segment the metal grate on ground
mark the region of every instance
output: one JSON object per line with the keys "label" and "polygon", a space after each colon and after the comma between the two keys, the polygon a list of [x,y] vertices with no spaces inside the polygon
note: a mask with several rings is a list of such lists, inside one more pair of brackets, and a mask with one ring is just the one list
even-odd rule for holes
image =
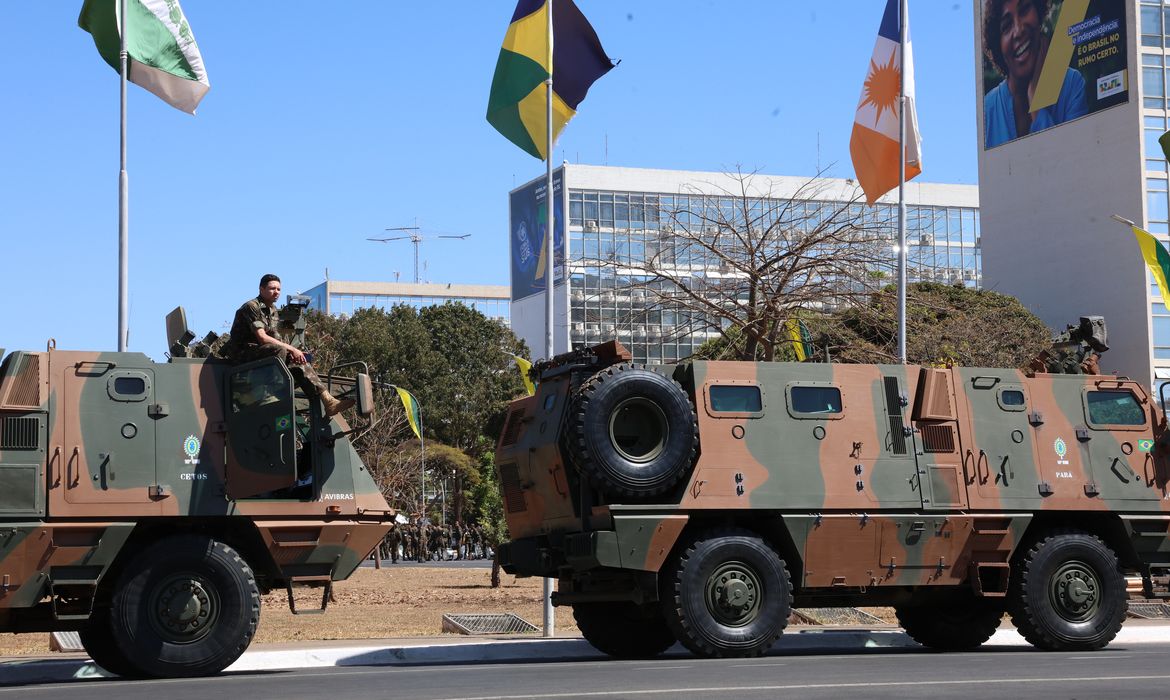
{"label": "metal grate on ground", "polygon": [[1128,612],[1130,616],[1145,619],[1170,619],[1170,606],[1165,603],[1151,602],[1138,602],[1130,601],[1128,607]]}
{"label": "metal grate on ground", "polygon": [[444,614],[442,618],[442,632],[471,635],[534,633],[539,631],[538,627],[512,613],[500,614]]}

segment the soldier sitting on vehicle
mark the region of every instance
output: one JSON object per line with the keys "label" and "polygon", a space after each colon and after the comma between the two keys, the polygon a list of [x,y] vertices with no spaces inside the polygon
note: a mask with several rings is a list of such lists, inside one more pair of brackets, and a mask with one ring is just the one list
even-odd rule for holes
{"label": "soldier sitting on vehicle", "polygon": [[265,274],[260,280],[258,296],[247,301],[236,311],[228,342],[223,349],[223,353],[231,362],[240,363],[271,357],[278,357],[288,368],[300,387],[309,397],[318,396],[324,404],[326,416],[332,416],[354,405],[353,399],[339,400],[330,394],[301,350],[279,339],[278,330],[278,315],[275,305],[281,294],[281,283],[279,277],[273,274]]}

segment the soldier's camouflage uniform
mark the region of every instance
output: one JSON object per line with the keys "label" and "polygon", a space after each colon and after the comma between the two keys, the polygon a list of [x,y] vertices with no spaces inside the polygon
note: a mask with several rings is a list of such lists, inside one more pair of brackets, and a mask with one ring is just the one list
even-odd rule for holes
{"label": "soldier's camouflage uniform", "polygon": [[236,311],[230,333],[230,338],[221,351],[226,358],[237,364],[272,357],[279,357],[303,391],[312,396],[320,396],[326,391],[326,387],[312,367],[307,363],[297,365],[290,363],[287,350],[280,346],[255,342],[256,330],[263,329],[271,337],[278,338],[278,313],[275,307],[268,307],[258,296],[247,301]]}

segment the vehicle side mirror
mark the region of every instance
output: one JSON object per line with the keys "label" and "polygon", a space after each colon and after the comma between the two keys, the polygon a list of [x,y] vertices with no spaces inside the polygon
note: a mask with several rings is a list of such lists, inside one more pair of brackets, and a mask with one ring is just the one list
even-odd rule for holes
{"label": "vehicle side mirror", "polygon": [[375,406],[372,385],[369,375],[362,373],[358,373],[356,379],[356,389],[357,413],[363,417],[368,417],[373,414]]}

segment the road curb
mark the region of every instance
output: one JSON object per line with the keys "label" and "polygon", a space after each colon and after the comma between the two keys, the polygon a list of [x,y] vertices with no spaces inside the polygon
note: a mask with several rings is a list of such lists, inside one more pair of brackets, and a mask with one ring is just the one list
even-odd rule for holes
{"label": "road curb", "polygon": [[[365,645],[313,646],[273,649],[255,648],[245,653],[227,672],[250,672],[329,667],[439,665],[474,663],[500,663],[522,661],[568,661],[606,658],[581,638],[531,639],[473,639],[443,642],[391,640]],[[777,642],[769,654],[776,655],[822,651],[903,648],[919,646],[898,628],[881,629],[798,628],[789,630]],[[79,655],[63,659],[6,659],[0,662],[0,686],[10,686],[105,678],[111,677],[84,657]],[[1134,644],[1170,642],[1170,625],[1126,625],[1110,647]],[[1026,646],[1028,642],[1014,629],[1006,626],[995,633],[985,646]],[[683,656],[688,653],[677,644],[667,654]]]}

